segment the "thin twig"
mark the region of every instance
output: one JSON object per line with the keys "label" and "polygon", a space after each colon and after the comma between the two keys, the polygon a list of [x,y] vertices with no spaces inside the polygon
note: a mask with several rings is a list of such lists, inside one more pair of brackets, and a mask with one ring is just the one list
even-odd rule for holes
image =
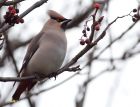
{"label": "thin twig", "polygon": [[[41,0],[37,2],[30,7],[20,15],[18,16],[22,18],[24,17],[29,13],[35,9],[39,7],[43,4],[47,2],[49,0]],[[2,33],[6,31],[13,26],[9,25],[4,25],[6,26],[2,26],[4,27],[0,29],[0,33]]]}
{"label": "thin twig", "polygon": [[26,1],[24,0],[15,0],[13,1],[8,1],[3,4],[3,6],[5,6],[14,5],[23,1]]}

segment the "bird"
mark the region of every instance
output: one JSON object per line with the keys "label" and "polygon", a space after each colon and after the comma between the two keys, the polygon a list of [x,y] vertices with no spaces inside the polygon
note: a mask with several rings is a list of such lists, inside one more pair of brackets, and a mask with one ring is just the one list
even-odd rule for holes
{"label": "bird", "polygon": [[[48,76],[52,77],[53,75],[56,76],[57,72],[57,71],[61,66],[63,62],[66,55],[67,47],[67,41],[65,33],[65,28],[66,30],[68,23],[72,20],[66,18],[60,14],[53,10],[49,10],[48,13],[49,17],[50,17],[46,23],[44,25],[42,29],[31,41],[28,46],[27,51],[24,58],[22,66],[20,70],[20,77],[35,76],[39,77],[40,78],[47,76],[50,77]],[[27,79],[29,80],[24,80],[19,83],[12,97],[12,100],[15,101],[19,100],[20,97],[22,93],[26,91],[30,91],[35,85],[38,81],[31,79]]]}

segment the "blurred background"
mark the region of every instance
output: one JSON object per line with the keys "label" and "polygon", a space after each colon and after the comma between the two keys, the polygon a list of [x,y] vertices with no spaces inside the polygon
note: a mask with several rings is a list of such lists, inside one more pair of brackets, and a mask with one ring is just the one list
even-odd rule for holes
{"label": "blurred background", "polygon": [[[11,97],[15,90],[16,86],[13,88],[13,82],[4,82],[0,81],[0,105],[6,105],[6,107],[73,107],[116,107],[140,107],[140,91],[139,93],[140,87],[139,83],[140,81],[140,70],[139,66],[140,62],[140,25],[139,21],[133,22],[132,20],[132,16],[128,16],[120,19],[113,23],[107,30],[106,36],[94,47],[77,61],[74,66],[80,65],[81,71],[71,72],[66,71],[61,74],[57,76],[56,80],[54,78],[38,83],[31,92],[32,96],[30,98],[26,98],[13,104],[8,104],[9,101],[11,101]],[[99,10],[97,14],[97,18],[104,16],[99,32],[95,32],[94,39],[96,39],[108,25],[111,22],[119,16],[128,15],[133,9],[138,8],[140,4],[139,0],[96,0],[48,0],[48,2],[35,9],[25,16],[23,24],[18,24],[9,29],[5,32],[7,37],[7,39],[2,46],[0,52],[0,77],[16,77],[18,72],[22,66],[22,62],[26,52],[28,44],[32,37],[39,33],[43,25],[48,19],[47,11],[51,9],[56,11],[66,17],[66,18],[73,19],[73,22],[66,31],[67,39],[68,43],[67,54],[63,66],[67,63],[79,52],[85,47],[79,43],[86,20],[94,13],[93,5],[96,1],[101,4],[101,8]],[[39,0],[20,0],[21,2],[17,4],[19,10],[19,14],[21,14]],[[4,21],[3,17],[7,10],[8,6],[4,6],[0,8],[0,24]],[[20,97],[23,98],[26,96],[26,92]],[[88,26],[90,27],[91,23],[89,21]]]}

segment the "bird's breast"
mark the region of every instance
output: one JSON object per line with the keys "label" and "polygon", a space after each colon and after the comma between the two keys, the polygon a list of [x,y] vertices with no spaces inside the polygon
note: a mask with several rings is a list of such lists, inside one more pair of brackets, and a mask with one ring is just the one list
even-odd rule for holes
{"label": "bird's breast", "polygon": [[[55,39],[55,41],[51,40],[51,38],[43,37],[41,43],[40,41],[39,47],[35,53],[32,57],[28,64],[27,69],[30,74],[36,73],[46,75],[48,75],[53,72],[57,72],[55,71],[60,68],[62,64],[65,57],[66,51],[66,46],[67,46],[66,42],[60,39],[60,38]],[[54,39],[53,37],[52,39]]]}

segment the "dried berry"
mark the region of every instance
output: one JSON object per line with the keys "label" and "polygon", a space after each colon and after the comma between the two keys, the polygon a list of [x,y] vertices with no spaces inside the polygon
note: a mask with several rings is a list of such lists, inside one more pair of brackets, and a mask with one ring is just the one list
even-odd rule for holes
{"label": "dried berry", "polygon": [[132,18],[132,21],[135,22],[138,20],[136,18]]}
{"label": "dried berry", "polygon": [[95,26],[95,30],[98,31],[100,30],[100,24],[98,24]]}
{"label": "dried berry", "polygon": [[85,41],[86,44],[90,44],[92,42],[87,38]]}
{"label": "dried berry", "polygon": [[136,11],[137,13],[137,9],[133,9],[134,14]]}
{"label": "dried berry", "polygon": [[87,34],[85,33],[82,35],[85,37],[87,37]]}
{"label": "dried berry", "polygon": [[15,9],[17,14],[18,12],[19,14],[19,9]]}
{"label": "dried berry", "polygon": [[139,18],[140,16],[138,14],[134,14],[135,19],[136,18]]}
{"label": "dried berry", "polygon": [[91,28],[87,27],[87,31],[90,31],[90,29]]}
{"label": "dried berry", "polygon": [[80,42],[81,45],[84,45],[85,43],[84,39],[81,39]]}
{"label": "dried berry", "polygon": [[20,23],[24,23],[24,19],[21,18],[20,21]]}
{"label": "dried berry", "polygon": [[82,33],[86,33],[86,30],[83,30]]}

